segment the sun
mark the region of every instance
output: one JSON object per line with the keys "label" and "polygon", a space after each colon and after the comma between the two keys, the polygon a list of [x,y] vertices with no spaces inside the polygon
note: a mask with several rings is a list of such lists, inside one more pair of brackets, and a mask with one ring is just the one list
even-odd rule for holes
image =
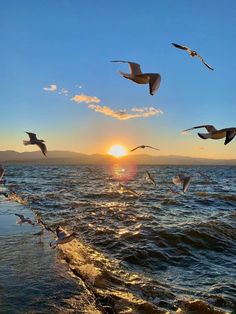
{"label": "sun", "polygon": [[127,151],[126,150],[123,146],[119,145],[115,145],[113,146],[108,150],[108,154],[113,156],[117,158],[123,157],[123,156],[127,155]]}

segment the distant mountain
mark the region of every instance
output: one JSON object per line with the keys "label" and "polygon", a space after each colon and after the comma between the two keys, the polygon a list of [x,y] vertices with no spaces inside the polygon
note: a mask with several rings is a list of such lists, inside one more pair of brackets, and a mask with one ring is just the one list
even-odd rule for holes
{"label": "distant mountain", "polygon": [[74,152],[66,151],[48,151],[48,158],[44,157],[40,151],[34,152],[25,152],[21,153],[14,151],[9,150],[7,151],[0,151],[0,162],[20,164],[79,164],[110,164],[115,162],[119,162],[125,164],[144,164],[155,165],[153,164],[162,165],[236,165],[236,159],[227,160],[225,159],[215,159],[197,158],[182,156],[175,155],[163,156],[155,156],[142,154],[138,155],[129,155],[119,159],[113,157],[108,155],[96,154],[88,155]]}

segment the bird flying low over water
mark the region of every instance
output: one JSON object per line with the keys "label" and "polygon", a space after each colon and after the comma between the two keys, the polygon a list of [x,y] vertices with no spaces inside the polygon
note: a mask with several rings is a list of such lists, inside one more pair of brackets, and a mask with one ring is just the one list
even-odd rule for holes
{"label": "bird flying low over water", "polygon": [[155,93],[159,88],[161,80],[161,77],[159,73],[142,73],[140,66],[138,63],[136,63],[128,61],[117,61],[115,60],[110,62],[115,62],[128,63],[129,65],[130,71],[131,73],[118,72],[125,78],[131,80],[136,83],[141,84],[149,84],[149,89],[150,95],[154,95]]}
{"label": "bird flying low over water", "polygon": [[146,170],[147,178],[147,180],[151,181],[156,187],[156,183],[155,180],[152,175],[151,175],[149,171]]}
{"label": "bird flying low over water", "polygon": [[236,127],[225,128],[223,129],[218,130],[212,125],[200,125],[202,126],[198,126],[194,127],[184,130],[184,132],[195,129],[202,128],[207,128],[205,129],[209,132],[207,133],[198,133],[198,136],[203,139],[214,139],[216,140],[221,139],[225,137],[225,140],[224,145],[226,145],[231,141],[232,141],[236,134]]}
{"label": "bird flying low over water", "polygon": [[187,192],[188,188],[189,188],[191,179],[193,177],[189,176],[186,176],[182,174],[179,174],[179,175],[172,178],[172,182],[176,185],[182,185],[183,187],[183,191],[184,193]]}
{"label": "bird flying low over water", "polygon": [[189,47],[180,45],[178,44],[172,43],[173,46],[179,49],[186,50],[192,58],[196,56],[197,56],[204,65],[211,70],[214,70],[211,66],[207,64],[201,56],[195,51],[190,49]]}
{"label": "bird flying low over water", "polygon": [[141,193],[138,193],[134,190],[120,183],[119,182],[118,189],[122,192],[120,193],[125,193],[130,194],[134,196],[139,197],[141,196]]}
{"label": "bird flying low over water", "polygon": [[160,150],[160,149],[147,145],[141,145],[136,147],[133,149],[129,151],[132,152],[140,148],[144,149],[145,148],[150,148],[156,150]]}
{"label": "bird flying low over water", "polygon": [[46,141],[42,140],[37,139],[37,138],[36,134],[28,132],[26,132],[28,135],[30,139],[29,141],[24,140],[23,143],[25,145],[37,145],[45,156],[46,156],[47,150],[47,148],[45,144],[43,143]]}
{"label": "bird flying low over water", "polygon": [[34,226],[35,225],[30,218],[25,218],[24,215],[18,214],[14,214],[20,218],[21,219],[16,222],[18,224],[26,223],[30,224]]}
{"label": "bird flying low over water", "polygon": [[73,240],[77,235],[77,233],[75,232],[69,233],[60,226],[59,225],[56,229],[57,239],[56,239],[50,243],[50,247],[53,248],[60,244],[64,244],[69,242]]}

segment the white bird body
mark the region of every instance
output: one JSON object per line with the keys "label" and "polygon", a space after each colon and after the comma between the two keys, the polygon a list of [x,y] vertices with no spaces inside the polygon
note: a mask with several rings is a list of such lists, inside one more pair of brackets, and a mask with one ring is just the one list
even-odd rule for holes
{"label": "white bird body", "polygon": [[151,95],[154,95],[157,90],[159,89],[161,80],[161,77],[159,73],[142,73],[141,69],[139,64],[133,62],[127,61],[110,61],[112,62],[116,62],[129,63],[130,73],[119,72],[123,77],[132,81],[138,84],[149,84],[149,91]]}
{"label": "white bird body", "polygon": [[184,132],[195,129],[202,128],[206,128],[208,132],[209,133],[198,133],[198,136],[203,139],[212,139],[216,140],[220,139],[225,138],[224,146],[225,145],[226,145],[235,137],[236,133],[236,127],[226,128],[218,130],[212,125],[201,125],[199,126],[194,127],[184,130]]}
{"label": "white bird body", "polygon": [[67,243],[71,241],[76,237],[77,233],[75,232],[69,233],[61,227],[59,225],[56,229],[57,238],[53,241],[50,243],[50,247],[54,248],[58,245]]}

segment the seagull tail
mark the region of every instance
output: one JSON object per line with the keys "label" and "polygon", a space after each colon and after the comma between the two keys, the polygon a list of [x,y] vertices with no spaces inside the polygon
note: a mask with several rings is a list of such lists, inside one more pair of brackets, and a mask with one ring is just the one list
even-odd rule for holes
{"label": "seagull tail", "polygon": [[30,145],[30,141],[23,140],[23,144],[26,145]]}
{"label": "seagull tail", "polygon": [[131,75],[129,73],[125,73],[120,71],[119,72],[124,78],[129,79],[131,78]]}

